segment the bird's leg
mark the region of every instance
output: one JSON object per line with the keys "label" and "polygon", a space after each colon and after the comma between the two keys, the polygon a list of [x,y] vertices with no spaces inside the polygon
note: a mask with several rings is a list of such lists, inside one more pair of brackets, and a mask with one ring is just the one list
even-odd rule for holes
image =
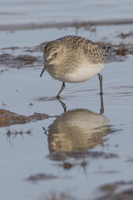
{"label": "bird's leg", "polygon": [[102,79],[103,79],[102,75],[98,73],[98,75],[100,83],[100,97],[101,105],[100,114],[103,114],[104,112],[103,98],[103,94],[102,83]]}
{"label": "bird's leg", "polygon": [[100,83],[100,95],[102,95],[103,94],[102,83],[103,78],[101,74],[98,73],[98,75]]}
{"label": "bird's leg", "polygon": [[65,81],[64,83],[63,81],[62,86],[56,97],[57,98],[59,99],[60,98],[60,94],[63,90],[65,87]]}
{"label": "bird's leg", "polygon": [[61,104],[64,110],[64,114],[66,112],[66,108],[67,108],[65,104],[65,103],[60,100],[59,101]]}
{"label": "bird's leg", "polygon": [[104,113],[104,109],[103,98],[103,94],[100,94],[100,99],[101,105],[100,114],[103,114]]}

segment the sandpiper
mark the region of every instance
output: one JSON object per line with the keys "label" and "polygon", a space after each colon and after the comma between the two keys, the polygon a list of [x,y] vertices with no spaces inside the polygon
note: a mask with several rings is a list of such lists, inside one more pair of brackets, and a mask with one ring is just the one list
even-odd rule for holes
{"label": "sandpiper", "polygon": [[88,80],[97,74],[99,78],[100,82],[100,94],[102,94],[103,93],[102,88],[102,75],[98,73],[103,70],[105,66],[106,62],[106,58],[109,53],[111,48],[108,46],[101,47],[99,46],[95,43],[85,38],[77,36],[66,36],[64,37],[63,37],[47,43],[46,44],[44,48],[44,66],[40,76],[41,77],[43,73],[46,69],[51,76],[56,79],[62,82],[62,86],[56,97],[57,98],[59,98],[61,93],[65,87],[66,82],[70,83],[74,83],[83,82]]}

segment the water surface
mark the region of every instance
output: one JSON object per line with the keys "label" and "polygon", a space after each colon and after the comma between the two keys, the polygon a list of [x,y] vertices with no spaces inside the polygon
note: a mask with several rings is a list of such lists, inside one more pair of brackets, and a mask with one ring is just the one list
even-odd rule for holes
{"label": "water surface", "polygon": [[[118,188],[117,193],[123,192],[133,188],[132,181],[132,152],[133,130],[133,110],[132,106],[133,96],[133,84],[132,77],[133,71],[132,64],[133,60],[132,37],[133,24],[122,24],[124,25],[87,26],[78,28],[74,27],[70,27],[59,29],[56,28],[13,31],[0,31],[1,44],[0,49],[0,89],[1,93],[0,108],[0,117],[6,116],[5,124],[0,120],[0,172],[0,186],[1,188],[0,199],[12,200],[15,199],[39,200],[47,198],[50,199],[55,195],[59,200],[64,193],[64,199],[70,199],[70,197],[76,199],[95,199],[105,195],[109,190],[100,190],[104,186],[111,185]],[[99,92],[99,81],[97,76],[86,82],[77,84],[66,84],[66,89],[62,92],[61,99],[62,103],[54,98],[61,86],[61,82],[54,80],[46,71],[41,79],[39,76],[43,66],[43,43],[66,35],[74,35],[76,34],[85,37],[94,41],[112,45],[112,55],[108,58],[108,62],[105,68],[102,72],[103,78],[103,87],[104,93],[103,97],[104,109],[104,114],[100,114],[101,108],[101,104]],[[105,1],[72,1],[4,1],[0,0],[0,23],[4,25],[24,24],[33,23],[43,23],[83,21],[108,20],[133,19],[132,9],[133,5],[132,1],[113,1],[109,2]],[[64,103],[66,107],[66,112],[64,113]],[[115,191],[114,196],[109,198],[115,199]],[[123,198],[127,199],[127,195]]]}

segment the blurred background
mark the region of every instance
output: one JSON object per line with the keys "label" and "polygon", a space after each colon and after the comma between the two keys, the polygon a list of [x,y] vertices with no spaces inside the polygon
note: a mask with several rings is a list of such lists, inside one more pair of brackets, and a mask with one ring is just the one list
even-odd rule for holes
{"label": "blurred background", "polygon": [[[0,191],[0,199],[5,200],[12,200],[16,199],[23,200],[81,200],[90,200],[117,199],[122,200],[133,199],[133,180],[132,176],[133,172],[132,164],[133,158],[133,108],[132,104],[133,100],[133,10],[133,0],[81,0],[0,0]],[[102,102],[99,93],[99,81],[97,75],[85,83],[73,84],[66,84],[66,89],[62,92],[60,101],[54,98],[61,86],[61,82],[54,80],[46,71],[41,79],[39,76],[43,67],[43,51],[45,42],[57,39],[66,35],[76,35],[84,37],[98,43],[100,45],[110,45],[112,49],[105,68],[101,73],[103,76],[103,91],[104,93]],[[100,113],[102,103],[104,114]]]}
{"label": "blurred background", "polygon": [[71,0],[73,1],[67,0],[42,0],[36,1],[38,0],[27,0],[29,1],[23,0],[9,0],[3,1],[5,0],[0,0],[0,25],[5,24],[9,25],[10,24],[16,24],[39,23],[50,23],[61,22],[84,21],[93,21],[106,20],[131,19],[133,15],[132,11],[133,9],[133,1],[131,0],[119,0],[115,1],[115,0],[110,1],[102,0],[101,1],[97,0],[82,0],[84,1],[76,0]]}

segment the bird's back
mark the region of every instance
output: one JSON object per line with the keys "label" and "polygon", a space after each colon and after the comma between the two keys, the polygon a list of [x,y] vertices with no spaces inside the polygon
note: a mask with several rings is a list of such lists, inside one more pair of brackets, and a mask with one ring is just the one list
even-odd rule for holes
{"label": "bird's back", "polygon": [[92,64],[105,63],[106,63],[106,56],[110,54],[110,50],[111,48],[107,46],[101,47],[95,43],[90,40],[87,39],[79,36],[68,36],[64,37],[57,39],[60,40],[62,44],[64,44],[69,50],[73,51],[77,52],[75,51],[83,52],[86,58],[88,58]]}

